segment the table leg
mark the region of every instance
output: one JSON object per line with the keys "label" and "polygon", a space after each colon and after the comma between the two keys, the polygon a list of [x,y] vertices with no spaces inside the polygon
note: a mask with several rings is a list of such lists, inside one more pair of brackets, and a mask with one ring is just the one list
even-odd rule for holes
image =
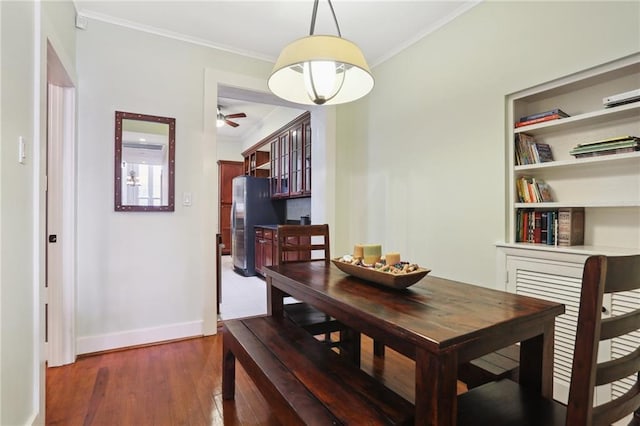
{"label": "table leg", "polygon": [[554,320],[550,324],[545,325],[544,333],[522,342],[520,348],[520,364],[519,383],[535,391],[548,398],[553,398],[553,368],[554,346]]}
{"label": "table leg", "polygon": [[415,425],[429,425],[448,426],[456,424],[457,404],[457,353],[453,352],[442,353],[437,355],[417,347],[416,356],[416,369],[415,400],[416,412]]}
{"label": "table leg", "polygon": [[284,298],[286,295],[283,291],[272,285],[272,278],[267,276],[266,280],[267,296],[267,314],[271,316],[275,316],[280,317],[284,316],[283,304]]}

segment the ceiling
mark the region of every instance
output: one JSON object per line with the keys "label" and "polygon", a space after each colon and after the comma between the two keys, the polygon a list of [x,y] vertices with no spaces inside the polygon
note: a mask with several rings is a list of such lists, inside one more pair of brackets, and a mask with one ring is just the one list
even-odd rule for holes
{"label": "ceiling", "polygon": [[[275,62],[282,48],[294,40],[309,34],[313,2],[309,0],[269,0],[247,1],[241,0],[159,1],[74,0],[79,16],[96,19],[268,61]],[[333,5],[342,36],[356,43],[362,50],[369,66],[373,68],[477,4],[480,0],[461,1],[455,0],[434,1],[430,0],[397,1],[393,0],[332,0]],[[236,119],[240,126],[233,128],[226,126],[219,129],[218,134],[235,138],[258,123],[276,107],[264,105],[265,99],[238,99],[235,94],[221,93],[219,103],[225,107],[225,113],[246,112],[247,118]],[[315,34],[336,34],[335,25],[327,1],[319,1]]]}

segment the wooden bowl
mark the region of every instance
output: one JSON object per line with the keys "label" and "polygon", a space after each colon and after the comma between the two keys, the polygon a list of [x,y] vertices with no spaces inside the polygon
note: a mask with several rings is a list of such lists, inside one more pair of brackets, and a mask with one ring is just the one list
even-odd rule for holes
{"label": "wooden bowl", "polygon": [[382,272],[375,269],[346,263],[337,258],[332,260],[333,264],[342,271],[348,274],[364,280],[395,289],[404,289],[418,282],[431,271],[430,269],[420,268],[418,270],[404,274],[395,274],[387,272]]}

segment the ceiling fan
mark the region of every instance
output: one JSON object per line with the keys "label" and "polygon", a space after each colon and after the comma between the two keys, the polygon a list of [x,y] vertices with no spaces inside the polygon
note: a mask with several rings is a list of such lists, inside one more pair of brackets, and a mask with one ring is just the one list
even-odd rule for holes
{"label": "ceiling fan", "polygon": [[245,118],[247,117],[245,113],[238,113],[230,114],[226,115],[221,112],[221,106],[217,106],[217,115],[216,126],[221,127],[226,124],[232,127],[237,127],[240,125],[228,119],[235,118]]}

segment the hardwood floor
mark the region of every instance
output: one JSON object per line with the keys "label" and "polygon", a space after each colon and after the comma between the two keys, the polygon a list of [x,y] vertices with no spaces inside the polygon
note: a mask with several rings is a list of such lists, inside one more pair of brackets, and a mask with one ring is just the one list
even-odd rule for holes
{"label": "hardwood floor", "polygon": [[[221,373],[222,335],[218,335],[85,357],[70,365],[48,369],[46,381],[46,425],[80,425],[195,425],[280,425],[270,410],[268,404],[238,363],[235,401],[223,401],[221,394]],[[371,339],[362,336],[362,368],[381,380],[409,401],[414,400],[414,367],[412,361],[387,348],[385,360],[373,357]]]}

